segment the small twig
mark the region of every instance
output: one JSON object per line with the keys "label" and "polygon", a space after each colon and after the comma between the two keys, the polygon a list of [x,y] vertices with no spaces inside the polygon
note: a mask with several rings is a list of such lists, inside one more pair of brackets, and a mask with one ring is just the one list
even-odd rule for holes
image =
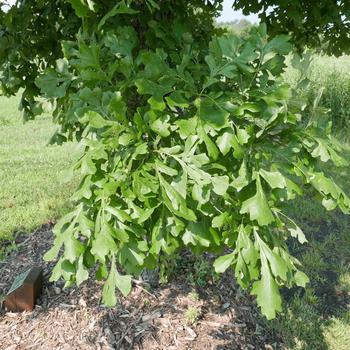
{"label": "small twig", "polygon": [[23,246],[25,244],[31,239],[32,239],[32,235],[34,235],[33,234],[29,235],[29,237],[24,240],[24,241],[17,244],[16,246],[19,247]]}
{"label": "small twig", "polygon": [[135,285],[144,285],[145,283],[145,281],[136,279],[133,278],[132,281]]}
{"label": "small twig", "polygon": [[145,292],[145,293],[149,295],[155,299],[157,299],[157,297],[153,294],[148,291],[140,285],[136,285],[136,287],[140,289]]}
{"label": "small twig", "polygon": [[150,284],[146,281],[136,279],[132,279],[132,282],[136,285],[134,286],[140,289],[146,293],[147,294],[151,296],[156,299],[158,298],[153,294],[148,291],[148,290],[141,286],[144,285],[148,285]]}

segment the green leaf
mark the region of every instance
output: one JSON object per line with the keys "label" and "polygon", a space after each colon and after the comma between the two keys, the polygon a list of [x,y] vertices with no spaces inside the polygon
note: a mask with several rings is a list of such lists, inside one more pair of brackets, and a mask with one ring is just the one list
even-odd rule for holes
{"label": "green leaf", "polygon": [[259,173],[270,186],[272,188],[280,188],[282,189],[286,187],[286,183],[285,179],[282,174],[278,171],[267,171],[263,169],[261,169],[260,168]]}
{"label": "green leaf", "polygon": [[237,128],[236,132],[238,141],[241,145],[248,143],[250,136],[246,130],[244,129]]}
{"label": "green leaf", "polygon": [[205,143],[209,156],[215,160],[217,160],[219,156],[219,151],[216,146],[215,144],[207,134],[204,129],[203,126],[198,126],[197,130],[198,134],[198,135],[203,142]]}
{"label": "green leaf", "polygon": [[169,68],[165,62],[166,55],[165,57],[164,52],[165,51],[157,49],[157,51],[155,52],[145,52],[141,53],[140,61],[144,64],[144,67],[143,76],[148,79],[153,80],[159,78],[164,75],[166,74],[169,69]]}
{"label": "green leaf", "polygon": [[228,126],[228,119],[229,113],[224,109],[216,102],[209,98],[205,98],[204,100],[197,99],[195,102],[198,112],[199,117],[205,124],[209,124],[217,130],[221,129]]}
{"label": "green leaf", "polygon": [[166,115],[162,115],[164,116],[161,116],[152,122],[150,125],[151,130],[152,130],[162,137],[168,137],[170,134],[171,133],[169,129],[171,127],[171,123],[170,125],[169,122],[170,117]]}
{"label": "green leaf", "polygon": [[287,228],[291,234],[292,237],[297,238],[300,243],[303,244],[307,242],[307,240],[303,232],[300,228],[294,221],[289,218],[288,217]]}
{"label": "green leaf", "polygon": [[226,192],[229,186],[229,177],[225,175],[223,176],[218,176],[212,177],[213,191],[218,195],[223,196]]}
{"label": "green leaf", "polygon": [[125,228],[121,228],[115,227],[113,229],[112,227],[111,233],[113,236],[113,237],[117,239],[121,242],[126,243],[124,242],[129,242],[129,237],[128,233],[127,233]]}
{"label": "green leaf", "polygon": [[189,104],[188,100],[184,98],[182,94],[178,91],[175,91],[165,98],[169,106],[174,108],[175,107],[187,108],[189,105]]}
{"label": "green leaf", "polygon": [[[91,186],[91,176],[86,176],[80,183],[78,188],[71,198],[74,200],[79,200],[83,198],[88,199],[90,199],[92,195]],[[84,162],[82,164],[82,172],[83,174],[90,173],[94,170],[96,173],[96,168],[90,158],[89,162],[88,160],[86,163],[84,158]]]}
{"label": "green leaf", "polygon": [[132,287],[131,283],[132,279],[130,275],[121,275],[117,273],[116,276],[116,285],[118,289],[122,292],[123,296],[128,296],[131,291]]}
{"label": "green leaf", "polygon": [[265,46],[263,51],[265,55],[266,54],[272,51],[281,54],[285,55],[289,53],[292,49],[292,45],[288,40],[290,39],[288,35],[278,35],[271,39]]}
{"label": "green leaf", "polygon": [[113,95],[111,99],[108,108],[109,106],[109,111],[115,116],[118,121],[124,121],[126,117],[127,107],[122,97],[121,92],[117,91]]}
{"label": "green leaf", "polygon": [[322,199],[322,204],[328,211],[333,210],[337,207],[337,201],[336,201],[332,198],[327,199],[325,198]]}
{"label": "green leaf", "polygon": [[322,160],[320,161],[326,162],[331,159],[337,167],[338,166],[344,166],[348,165],[348,163],[345,159],[338,155],[335,149],[340,150],[341,150],[341,146],[331,138],[328,140],[319,138],[315,138],[315,139],[318,144],[318,146],[312,151],[311,155],[316,158],[318,157]]}
{"label": "green leaf", "polygon": [[68,1],[72,6],[75,11],[76,15],[79,17],[85,17],[89,11],[89,7],[85,0],[68,0]]}
{"label": "green leaf", "polygon": [[229,152],[232,147],[233,133],[228,132],[224,132],[222,135],[217,138],[216,143],[219,149],[224,156]]}
{"label": "green leaf", "polygon": [[185,199],[163,178],[159,172],[158,175],[163,192],[163,197],[165,204],[171,212],[185,219],[192,221],[196,220],[196,217],[193,211],[187,207]]}
{"label": "green leaf", "polygon": [[273,222],[274,218],[262,188],[260,178],[257,173],[256,186],[256,194],[252,197],[243,202],[242,207],[240,211],[241,214],[249,213],[250,217],[250,220],[256,220],[260,226],[264,226],[269,224]]}
{"label": "green leaf", "polygon": [[64,234],[64,243],[65,251],[64,255],[66,259],[72,263],[74,263],[80,255],[84,252],[85,248],[84,247],[74,236],[72,232],[66,231]]}
{"label": "green leaf", "polygon": [[91,253],[98,258],[101,262],[105,262],[105,257],[111,252],[113,253],[117,251],[117,247],[115,242],[113,238],[113,234],[107,224],[105,224],[101,230],[97,233],[95,233],[95,240],[92,242]]}
{"label": "green leaf", "polygon": [[233,252],[232,253],[222,256],[218,257],[215,261],[213,266],[214,266],[216,274],[217,273],[224,273],[232,264],[235,258],[236,254],[237,253]]}
{"label": "green leaf", "polygon": [[193,118],[186,119],[182,119],[175,122],[175,123],[179,128],[179,134],[182,139],[185,139],[191,135],[194,135],[197,127],[197,117],[191,117]]}
{"label": "green leaf", "polygon": [[96,279],[99,281],[101,281],[107,278],[108,276],[108,272],[106,264],[100,263],[96,272]]}
{"label": "green leaf", "polygon": [[53,269],[51,275],[49,279],[50,282],[55,282],[59,280],[61,278],[63,270],[62,269],[62,263],[64,259],[63,260],[63,257],[59,259],[59,260]]}
{"label": "green leaf", "polygon": [[133,15],[138,13],[138,11],[131,9],[129,5],[123,0],[122,0],[109,11],[101,20],[98,25],[98,30],[100,31],[101,29],[107,21],[109,19],[117,15],[118,14],[126,14]]}
{"label": "green leaf", "polygon": [[307,283],[309,283],[309,279],[306,274],[299,270],[295,273],[294,278],[297,285],[298,286],[305,288]]}
{"label": "green leaf", "polygon": [[261,273],[262,275],[261,280],[254,282],[252,289],[252,294],[257,296],[257,302],[261,309],[263,315],[265,315],[268,320],[270,320],[276,317],[276,312],[282,312],[282,302],[278,286],[269,269],[266,258],[262,254],[261,259]]}
{"label": "green leaf", "polygon": [[234,150],[233,155],[236,159],[241,159],[245,156],[245,152],[246,153],[244,148],[240,143],[236,135],[233,135],[232,141],[232,146]]}
{"label": "green leaf", "polygon": [[178,175],[178,171],[177,170],[170,167],[165,164],[158,159],[156,159],[155,162],[155,164],[158,170],[159,171],[165,174],[170,176],[174,176]]}
{"label": "green leaf", "polygon": [[229,218],[229,215],[226,211],[218,216],[214,217],[212,221],[212,227],[215,228],[222,228],[226,222],[227,222]]}
{"label": "green leaf", "polygon": [[106,126],[110,125],[110,121],[109,121],[104,118],[98,113],[94,111],[89,111],[84,114],[84,115],[80,120],[81,123],[89,123],[90,126],[97,129],[102,128]]}
{"label": "green leaf", "polygon": [[63,246],[64,242],[67,232],[71,231],[71,224],[77,217],[81,210],[81,206],[79,206],[75,209],[64,216],[58,221],[53,230],[55,237],[54,243],[51,249],[44,255],[43,259],[46,261],[51,261],[56,259],[62,246]]}
{"label": "green leaf", "polygon": [[89,275],[88,271],[84,265],[83,259],[83,255],[81,255],[78,261],[78,267],[76,273],[76,281],[78,286],[82,283],[88,279]]}
{"label": "green leaf", "polygon": [[[81,174],[84,175],[92,175],[96,173],[97,169],[95,164],[89,155],[90,154],[87,154],[82,158],[81,163]],[[84,180],[83,179],[79,188],[84,187],[84,191],[90,193],[90,195],[84,195],[85,198],[89,199],[91,196],[91,192],[90,188],[91,182],[91,177],[87,176]]]}
{"label": "green leaf", "polygon": [[153,9],[157,9],[159,10],[160,8],[157,2],[153,0],[146,0],[146,1],[148,8],[150,8],[152,12]]}
{"label": "green leaf", "polygon": [[[134,242],[129,243],[124,245],[122,249],[119,252],[119,262],[121,263],[128,273],[133,273],[131,274],[137,275],[141,272],[144,265],[145,260],[145,256],[140,249],[140,245]],[[142,241],[146,249],[142,250],[149,250],[146,242]]]}
{"label": "green leaf", "polygon": [[240,106],[235,110],[234,114],[238,116],[242,116],[244,115],[246,111],[253,113],[257,113],[260,112],[260,108],[257,104],[253,103],[252,103],[246,102],[248,103],[245,103]]}
{"label": "green leaf", "polygon": [[124,223],[126,221],[132,221],[132,220],[129,214],[125,212],[126,211],[115,207],[107,206],[105,209],[106,211],[110,213],[118,219],[119,221]]}
{"label": "green leaf", "polygon": [[257,233],[255,233],[256,241],[260,249],[260,256],[264,255],[264,256],[268,261],[271,270],[274,276],[279,277],[283,280],[287,281],[288,272],[290,272],[288,266],[288,265],[280,255],[276,252],[271,250],[265,242],[261,239]]}
{"label": "green leaf", "polygon": [[110,272],[106,281],[103,288],[102,297],[103,304],[110,307],[115,306],[117,302],[115,290],[116,290],[117,280],[117,273],[115,263],[115,259],[114,255],[113,255]]}
{"label": "green leaf", "polygon": [[326,195],[330,194],[334,199],[338,198],[339,193],[338,188],[332,179],[328,178],[322,173],[313,173],[312,175],[311,173],[310,181],[313,186],[320,192]]}
{"label": "green leaf", "polygon": [[339,155],[335,150],[329,147],[328,149],[330,156],[331,160],[333,161],[335,165],[339,167],[348,166],[349,164],[347,160],[340,156]]}
{"label": "green leaf", "polygon": [[302,195],[302,191],[300,187],[288,178],[285,178],[287,191],[288,199],[293,199],[295,198],[295,194]]}
{"label": "green leaf", "polygon": [[134,28],[130,26],[119,26],[114,30],[108,31],[104,38],[104,42],[106,46],[110,49],[111,53],[119,58],[123,56],[127,59],[120,59],[119,64],[116,69],[127,77],[129,77],[129,74],[126,74],[129,69],[131,69],[133,49],[137,46],[138,42],[138,37],[136,32]]}
{"label": "green leaf", "polygon": [[63,244],[64,241],[63,237],[64,238],[62,234],[58,235],[56,235],[53,246],[44,254],[43,259],[45,261],[52,261],[56,259]]}
{"label": "green leaf", "polygon": [[240,168],[238,174],[239,176],[233,180],[232,185],[235,189],[236,187],[237,192],[239,192],[245,187],[249,184],[249,180],[248,176],[246,163],[245,160],[243,160]]}
{"label": "green leaf", "polygon": [[164,84],[157,84],[150,80],[144,79],[138,79],[135,83],[138,93],[142,95],[149,95],[153,96],[147,101],[157,110],[164,110],[166,106],[164,101],[163,96],[171,92],[172,92],[172,82],[167,82]]}
{"label": "green leaf", "polygon": [[191,245],[196,246],[209,247],[211,243],[211,234],[209,231],[208,227],[207,227],[202,223],[198,223],[190,222],[186,228],[185,232],[183,235],[182,239],[185,244],[186,245],[193,244]]}
{"label": "green leaf", "polygon": [[195,183],[192,189],[192,198],[198,202],[200,206],[206,204],[204,203],[208,203],[210,199],[210,189],[206,186],[200,183]]}
{"label": "green leaf", "polygon": [[318,145],[313,151],[311,154],[312,156],[316,158],[318,157],[322,160],[320,161],[327,162],[330,158],[330,156],[328,152],[328,148],[327,146],[322,139],[317,139]]}
{"label": "green leaf", "polygon": [[184,168],[181,176],[177,177],[171,184],[180,195],[185,199],[186,199],[187,191],[188,175],[186,170]]}
{"label": "green leaf", "polygon": [[259,276],[259,269],[257,264],[259,255],[257,249],[250,238],[251,230],[250,226],[245,227],[242,223],[238,229],[238,234],[236,246],[236,250],[238,254],[235,269],[235,274],[237,281],[243,288],[247,288],[250,284],[251,281],[256,280]]}
{"label": "green leaf", "polygon": [[68,88],[71,83],[71,77],[68,73],[65,77],[65,75],[61,75],[51,68],[46,70],[44,74],[39,76],[35,81],[35,83],[40,89],[43,95],[49,98],[61,98],[65,96]]}

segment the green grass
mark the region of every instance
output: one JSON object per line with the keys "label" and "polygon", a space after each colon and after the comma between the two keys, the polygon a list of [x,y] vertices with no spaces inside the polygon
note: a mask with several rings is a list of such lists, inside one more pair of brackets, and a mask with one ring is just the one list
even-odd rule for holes
{"label": "green grass", "polygon": [[[305,96],[308,101],[308,105],[312,106],[315,99],[322,90],[319,106],[329,111],[329,117],[333,124],[333,130],[343,138],[346,138],[349,142],[348,130],[350,127],[350,56],[342,56],[338,58],[322,55],[313,55],[311,64],[308,73],[308,77],[310,81],[309,87],[305,92]],[[285,77],[287,81],[293,83],[298,75],[294,69],[289,64]]]}
{"label": "green grass", "polygon": [[0,239],[10,239],[16,231],[30,231],[61,216],[69,207],[69,199],[76,183],[62,184],[60,180],[60,174],[72,161],[74,154],[74,144],[68,144],[61,146],[47,146],[48,142],[55,129],[49,117],[41,117],[36,120],[23,124],[18,108],[19,98],[15,97],[8,99],[0,96]]}

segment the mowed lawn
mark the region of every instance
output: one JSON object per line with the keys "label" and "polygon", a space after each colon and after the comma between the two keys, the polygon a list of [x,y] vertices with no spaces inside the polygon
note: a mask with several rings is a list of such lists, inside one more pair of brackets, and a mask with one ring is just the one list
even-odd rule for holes
{"label": "mowed lawn", "polygon": [[71,164],[75,153],[75,145],[69,144],[62,146],[48,146],[48,142],[56,127],[48,116],[39,118],[34,121],[23,123],[21,114],[18,110],[19,97],[7,98],[0,96],[0,248],[2,239],[10,239],[15,232],[22,231],[28,232],[42,225],[59,217],[69,209],[69,199],[75,186],[74,181],[68,184],[61,184],[60,177],[63,170]]}

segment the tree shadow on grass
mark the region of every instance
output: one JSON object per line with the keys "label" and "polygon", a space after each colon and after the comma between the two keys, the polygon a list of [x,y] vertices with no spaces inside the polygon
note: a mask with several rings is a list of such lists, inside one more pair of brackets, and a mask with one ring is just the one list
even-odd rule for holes
{"label": "tree shadow on grass", "polygon": [[284,308],[284,313],[274,321],[266,325],[275,336],[280,335],[288,348],[304,350],[345,350],[349,349],[350,339],[350,316],[349,312],[350,300],[350,235],[348,234],[350,226],[350,218],[339,211],[327,212],[311,198],[299,202],[299,204],[290,210],[294,218],[299,222],[309,241],[305,246],[291,245],[290,250],[300,261],[303,269],[311,279],[306,289],[296,288],[289,290],[283,290]]}

